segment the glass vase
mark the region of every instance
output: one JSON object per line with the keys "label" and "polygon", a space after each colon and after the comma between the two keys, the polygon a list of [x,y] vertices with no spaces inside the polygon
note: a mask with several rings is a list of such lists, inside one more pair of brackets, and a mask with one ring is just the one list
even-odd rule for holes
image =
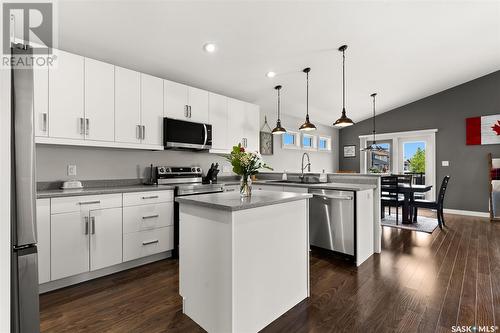
{"label": "glass vase", "polygon": [[242,176],[240,182],[240,197],[242,198],[249,197],[251,196],[252,184],[251,185],[252,182],[250,176]]}

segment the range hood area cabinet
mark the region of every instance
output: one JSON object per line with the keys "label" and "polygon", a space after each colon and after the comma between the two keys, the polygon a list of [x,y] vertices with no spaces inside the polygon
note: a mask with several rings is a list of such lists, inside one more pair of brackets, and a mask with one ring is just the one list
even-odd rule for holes
{"label": "range hood area cabinet", "polygon": [[249,150],[256,151],[259,147],[259,106],[203,90],[85,57],[59,50],[53,48],[57,61],[54,67],[34,68],[34,103],[36,144],[47,144],[155,150],[163,150],[163,118],[167,117],[182,120],[212,124],[214,137],[212,152],[228,152],[235,144],[240,143]]}
{"label": "range hood area cabinet", "polygon": [[212,124],[212,148],[209,152],[220,153],[226,153],[230,151],[234,145],[239,143],[249,151],[259,151],[259,135],[260,113],[259,106],[213,93],[209,93],[209,123]]}
{"label": "range hood area cabinet", "polygon": [[164,111],[165,117],[201,123],[208,123],[208,113],[209,93],[203,90],[167,80],[164,80],[164,85],[165,107]]}

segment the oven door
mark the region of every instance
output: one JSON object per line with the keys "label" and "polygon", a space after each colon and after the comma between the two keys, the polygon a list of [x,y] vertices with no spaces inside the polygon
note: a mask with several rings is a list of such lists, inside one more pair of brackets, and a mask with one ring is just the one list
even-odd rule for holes
{"label": "oven door", "polygon": [[185,121],[169,118],[164,118],[163,127],[163,131],[164,145],[165,149],[177,149],[200,150],[207,150],[211,148],[212,142],[212,125],[207,124]]}

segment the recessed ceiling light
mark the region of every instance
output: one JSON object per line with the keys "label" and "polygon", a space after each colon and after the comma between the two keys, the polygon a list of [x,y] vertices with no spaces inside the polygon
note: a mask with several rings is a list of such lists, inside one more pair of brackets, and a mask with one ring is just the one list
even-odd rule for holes
{"label": "recessed ceiling light", "polygon": [[276,75],[276,73],[272,71],[268,71],[270,72],[266,73],[266,76],[269,78],[274,78]]}
{"label": "recessed ceiling light", "polygon": [[203,48],[206,52],[211,53],[215,52],[217,48],[215,44],[213,43],[207,43],[205,44],[204,44]]}

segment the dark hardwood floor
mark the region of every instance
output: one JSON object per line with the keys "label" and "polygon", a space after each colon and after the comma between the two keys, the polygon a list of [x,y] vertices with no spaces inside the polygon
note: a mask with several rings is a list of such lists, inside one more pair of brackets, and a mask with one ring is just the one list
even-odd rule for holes
{"label": "dark hardwood floor", "polygon": [[[447,226],[443,231],[438,229],[432,234],[383,227],[383,254],[373,256],[358,268],[349,263],[318,252],[313,252],[310,259],[311,297],[299,304],[265,328],[262,332],[450,332],[452,325],[478,325],[495,326],[500,319],[500,224],[491,224],[485,219],[452,215],[444,215]],[[41,296],[41,328],[43,332],[204,332],[199,326],[181,312],[181,298],[178,294],[178,264],[174,259],[159,262],[46,294]]]}

